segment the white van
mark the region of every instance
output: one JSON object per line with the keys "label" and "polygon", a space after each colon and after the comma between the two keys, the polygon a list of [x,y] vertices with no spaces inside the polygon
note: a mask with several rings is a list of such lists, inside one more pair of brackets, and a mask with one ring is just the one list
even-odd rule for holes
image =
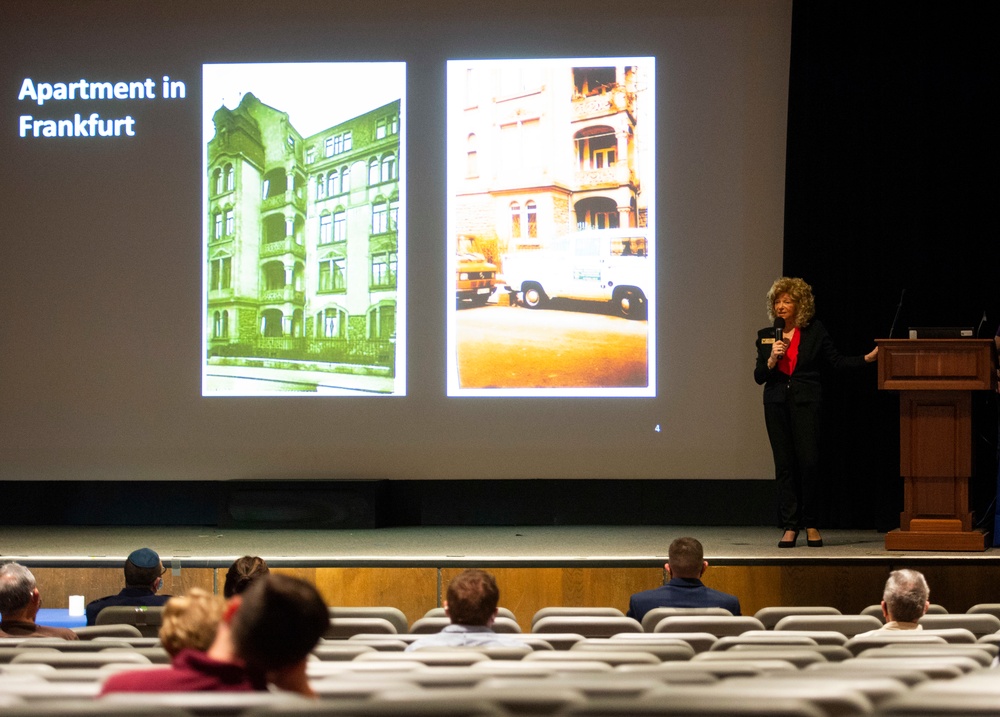
{"label": "white van", "polygon": [[626,318],[643,319],[647,314],[648,303],[654,295],[654,264],[649,255],[649,238],[645,228],[583,230],[555,238],[538,249],[515,252],[503,257],[502,271],[509,291],[521,294],[521,303],[530,308],[541,308],[548,299],[559,298],[610,302],[617,313]]}

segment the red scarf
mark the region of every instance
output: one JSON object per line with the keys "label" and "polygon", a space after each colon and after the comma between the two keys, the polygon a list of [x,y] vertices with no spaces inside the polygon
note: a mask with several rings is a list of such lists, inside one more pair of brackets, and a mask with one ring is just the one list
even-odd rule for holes
{"label": "red scarf", "polygon": [[781,359],[778,364],[778,369],[789,376],[793,374],[796,366],[798,355],[799,344],[801,329],[796,329],[791,339],[785,355]]}

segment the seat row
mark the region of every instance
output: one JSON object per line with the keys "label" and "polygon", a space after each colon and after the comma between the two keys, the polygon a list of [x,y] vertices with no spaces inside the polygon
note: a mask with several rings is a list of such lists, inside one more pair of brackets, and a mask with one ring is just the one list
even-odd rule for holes
{"label": "seat row", "polygon": [[[739,634],[748,630],[834,630],[850,636],[881,627],[884,621],[879,606],[872,606],[858,615],[843,615],[836,608],[821,606],[765,607],[752,616],[733,616],[722,608],[656,608],[647,613],[640,622],[625,616],[620,610],[610,607],[545,607],[533,616],[531,633],[576,632],[589,637],[604,637],[625,632],[704,631],[720,635]],[[404,613],[395,607],[331,607],[328,638],[347,638],[357,633],[426,634],[439,632],[449,621],[442,608],[435,608],[410,625]],[[950,614],[938,605],[920,620],[921,624],[930,629],[958,628],[967,629],[978,637],[1000,631],[1000,604],[975,605],[968,613]],[[117,606],[104,609],[97,617],[97,626],[132,625],[144,636],[156,637],[162,620],[162,608],[134,608]],[[497,632],[511,634],[522,632],[521,628],[511,610],[501,608],[493,627]]]}
{"label": "seat row", "polygon": [[[525,634],[526,649],[515,659],[510,651],[471,648],[404,652],[380,650],[362,640],[326,642],[319,646],[342,652],[354,643],[365,648],[350,659],[314,660],[309,663],[309,679],[320,700],[315,702],[284,694],[227,694],[117,695],[89,702],[110,670],[136,669],[138,663],[120,663],[90,670],[17,660],[0,666],[0,706],[5,717],[137,714],[182,717],[297,715],[550,715],[557,717],[612,715],[764,715],[812,717],[849,717],[853,715],[996,715],[1000,699],[998,672],[988,667],[997,658],[998,646],[990,642],[947,643],[941,635],[890,634],[849,639],[832,635],[794,635],[760,631],[739,636],[626,634],[605,639],[577,638],[566,651],[535,646],[542,638]],[[25,654],[44,654],[49,651],[20,643],[14,648]],[[395,642],[391,637],[380,637],[366,642]]]}

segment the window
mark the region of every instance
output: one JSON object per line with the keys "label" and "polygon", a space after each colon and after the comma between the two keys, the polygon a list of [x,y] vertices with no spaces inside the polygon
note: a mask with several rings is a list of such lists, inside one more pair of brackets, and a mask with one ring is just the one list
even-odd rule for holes
{"label": "window", "polygon": [[213,338],[224,338],[228,337],[228,311],[216,311],[213,316],[213,331],[212,329]]}
{"label": "window", "polygon": [[380,181],[379,166],[379,162],[377,158],[370,160],[368,167],[368,186],[376,186]]}
{"label": "window", "polygon": [[349,166],[342,168],[340,178],[340,189],[341,193],[347,193],[350,189],[350,167]]}
{"label": "window", "polygon": [[329,308],[322,311],[317,314],[317,335],[322,338],[345,338],[347,324],[345,311],[335,308]]}
{"label": "window", "polygon": [[528,201],[526,205],[526,212],[528,228],[528,237],[533,238],[537,238],[538,234],[537,227],[537,209],[534,201]]}
{"label": "window", "polygon": [[394,288],[396,284],[397,258],[396,252],[382,252],[372,256],[371,265],[370,288]]}
{"label": "window", "polygon": [[330,197],[340,193],[340,189],[339,174],[336,170],[332,170],[329,175],[327,181],[327,192]]}
{"label": "window", "polygon": [[343,291],[346,287],[346,258],[333,258],[319,262],[319,283],[318,292],[324,292]]}
{"label": "window", "polygon": [[467,153],[466,176],[471,178],[479,176],[478,162],[477,139],[475,134],[469,134],[467,140]]}
{"label": "window", "polygon": [[228,289],[231,285],[231,257],[222,257],[211,261],[210,266],[210,290]]}
{"label": "window", "polygon": [[348,131],[342,134],[326,138],[324,145],[326,157],[330,157],[352,150],[352,141],[351,132]]}
{"label": "window", "polygon": [[386,182],[394,180],[398,178],[397,173],[397,168],[395,155],[389,154],[382,158],[381,167],[381,181]]}
{"label": "window", "polygon": [[511,233],[511,238],[521,238],[521,216],[519,204],[515,202],[510,205]]}
{"label": "window", "polygon": [[305,164],[313,164],[316,160],[317,153],[315,147],[310,147],[306,150],[305,159]]}
{"label": "window", "polygon": [[372,218],[372,233],[375,234],[385,233],[388,229],[387,223],[388,217],[387,204],[384,202],[378,202],[373,205]]}
{"label": "window", "polygon": [[326,157],[330,157],[335,154],[334,145],[334,137],[327,137],[324,143],[324,151]]}
{"label": "window", "polygon": [[267,199],[269,195],[268,194],[269,189],[270,181],[269,179],[265,179],[262,184],[262,199]]}
{"label": "window", "polygon": [[294,136],[290,135],[288,135],[286,141],[289,148],[294,149],[295,147],[295,140]]}
{"label": "window", "polygon": [[332,223],[332,215],[328,214],[325,214],[320,217],[320,225],[319,244],[327,244],[333,242]]}
{"label": "window", "polygon": [[369,312],[368,317],[368,339],[388,339],[394,334],[395,328],[395,306],[390,304],[373,307]]}
{"label": "window", "polygon": [[326,178],[321,174],[317,176],[316,191],[316,199],[321,199],[325,198],[327,191]]}
{"label": "window", "polygon": [[235,171],[233,166],[234,165],[230,164],[226,166],[226,191],[233,191],[235,188]]}
{"label": "window", "polygon": [[397,116],[391,116],[387,117],[381,118],[376,121],[376,139],[382,139],[389,135],[396,134],[398,133],[399,121]]}
{"label": "window", "polygon": [[235,215],[234,210],[230,209],[225,212],[225,235],[230,236],[235,233]]}
{"label": "window", "polygon": [[399,204],[398,200],[391,200],[389,203],[389,229],[392,231],[396,231],[398,227],[398,216]]}
{"label": "window", "polygon": [[223,177],[221,169],[216,168],[213,173],[212,185],[214,194],[218,194],[222,193],[223,189]]}
{"label": "window", "polygon": [[334,213],[334,232],[333,241],[338,242],[342,242],[346,241],[346,212],[341,210]]}
{"label": "window", "polygon": [[214,219],[213,238],[217,240],[223,238],[223,229],[222,216],[221,212],[216,211],[214,215]]}

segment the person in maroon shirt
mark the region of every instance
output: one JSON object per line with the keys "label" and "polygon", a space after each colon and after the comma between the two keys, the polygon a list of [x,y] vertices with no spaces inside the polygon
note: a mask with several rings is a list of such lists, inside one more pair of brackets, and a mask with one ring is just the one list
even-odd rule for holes
{"label": "person in maroon shirt", "polygon": [[237,691],[265,690],[269,682],[279,688],[312,696],[313,692],[306,679],[305,666],[310,653],[329,625],[328,609],[315,587],[302,580],[281,574],[270,574],[254,581],[245,593],[235,596],[228,601],[211,646],[204,652],[184,648],[174,657],[170,668],[118,673],[109,677],[102,686],[101,694],[124,692]]}
{"label": "person in maroon shirt", "polygon": [[9,562],[0,567],[0,629],[0,635],[12,637],[54,637],[69,640],[79,639],[77,634],[69,628],[49,627],[36,624],[35,619],[41,604],[41,597],[33,574],[25,567],[15,562]]}

